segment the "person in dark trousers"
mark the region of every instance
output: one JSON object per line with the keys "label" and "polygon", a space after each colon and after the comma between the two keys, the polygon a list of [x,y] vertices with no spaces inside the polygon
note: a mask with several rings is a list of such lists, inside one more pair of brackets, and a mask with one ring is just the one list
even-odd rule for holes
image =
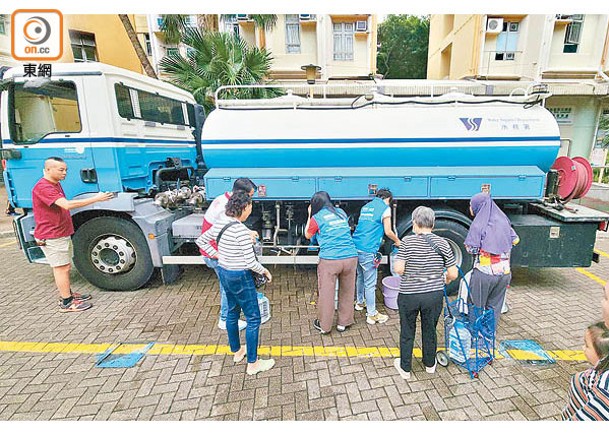
{"label": "person in dark trousers", "polygon": [[435,214],[431,208],[420,206],[412,212],[413,230],[414,234],[403,237],[394,265],[394,271],[402,276],[399,289],[398,304],[400,319],[400,358],[394,359],[394,365],[401,377],[406,380],[411,378],[412,356],[417,318],[420,313],[423,355],[423,363],[428,373],[435,373],[437,344],[436,328],[443,305],[443,286],[458,277],[458,272],[454,255],[447,241],[443,238],[432,233],[435,222]]}
{"label": "person in dark trousers", "polygon": [[338,296],[338,310],[337,331],[341,332],[354,323],[354,300],[357,259],[357,252],[351,236],[351,231],[346,213],[339,208],[335,208],[328,193],[323,190],[313,195],[309,209],[309,215],[305,229],[305,238],[312,239],[315,235],[320,247],[317,271],[318,277],[318,301],[317,306],[318,318],[313,321],[313,327],[323,334],[329,333],[333,327],[335,293],[337,279],[339,283]]}
{"label": "person in dark trousers", "polygon": [[[216,223],[227,219],[225,212],[227,203],[234,192],[241,191],[247,192],[252,198],[257,188],[257,186],[248,178],[237,178],[233,184],[232,191],[223,194],[214,199],[205,213],[202,225],[202,235]],[[218,260],[210,257],[202,250],[201,251],[206,265],[214,271],[218,277],[220,293],[220,314],[218,324],[218,329],[226,330],[226,321],[228,313],[228,304],[225,290],[219,278],[217,270]],[[238,321],[240,331],[246,327],[246,322],[242,320]],[[212,239],[211,243],[215,247],[215,241]],[[253,232],[253,236],[257,236],[257,232]]]}
{"label": "person in dark trousers", "polygon": [[367,312],[366,322],[370,324],[384,323],[388,320],[388,316],[379,312],[376,308],[376,294],[378,270],[374,260],[383,240],[384,234],[393,241],[395,246],[400,247],[400,241],[392,228],[391,210],[390,206],[393,196],[390,190],[382,188],[378,190],[374,199],[366,204],[361,209],[358,224],[353,235],[353,240],[357,250],[358,258],[356,285],[356,301],[355,310],[360,311],[366,308]]}
{"label": "person in dark trousers", "polygon": [[60,182],[66,178],[67,172],[67,164],[60,157],[49,157],[44,164],[44,176],[37,182],[32,191],[33,208],[35,223],[34,237],[38,246],[40,246],[49,264],[53,270],[54,278],[61,298],[59,306],[61,312],[78,312],[91,308],[92,304],[86,301],[91,299],[91,295],[72,292],[70,286],[70,275],[72,256],[72,244],[71,237],[74,231],[70,210],[113,198],[113,193],[101,192],[89,198],[76,200],[67,200]]}
{"label": "person in dark trousers", "polygon": [[[271,369],[276,362],[272,359],[262,360],[258,358],[259,331],[261,320],[256,290],[252,272],[263,274],[270,283],[273,277],[270,272],[258,262],[255,255],[250,230],[242,223],[250,216],[252,209],[252,199],[248,193],[241,191],[235,191],[226,204],[226,214],[229,218],[229,222],[221,224],[216,224],[197,239],[196,244],[212,258],[218,258],[217,271],[221,282],[225,290],[228,304],[228,312],[226,326],[230,348],[234,355],[233,359],[236,364],[247,356],[247,365],[246,374],[252,375]],[[247,322],[246,331],[246,346],[241,346],[240,342],[238,320],[242,310]],[[212,240],[217,242],[217,248],[212,244]]]}
{"label": "person in dark trousers", "polygon": [[469,299],[475,306],[484,309],[494,309],[494,315],[495,331],[498,325],[508,285],[511,280],[510,255],[512,247],[519,242],[518,236],[512,227],[509,219],[492,199],[489,193],[483,192],[473,196],[470,201],[470,213],[474,218],[464,243],[467,251],[474,255],[474,264],[469,284],[470,288]]}

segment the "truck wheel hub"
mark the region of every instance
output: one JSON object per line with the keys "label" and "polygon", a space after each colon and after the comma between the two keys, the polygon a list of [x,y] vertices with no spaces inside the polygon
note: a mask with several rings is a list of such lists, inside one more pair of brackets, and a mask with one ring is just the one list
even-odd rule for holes
{"label": "truck wheel hub", "polygon": [[97,241],[91,252],[91,261],[96,268],[104,273],[111,274],[116,274],[125,272],[131,269],[134,265],[136,261],[135,251],[130,243],[121,237],[113,236],[107,236]]}

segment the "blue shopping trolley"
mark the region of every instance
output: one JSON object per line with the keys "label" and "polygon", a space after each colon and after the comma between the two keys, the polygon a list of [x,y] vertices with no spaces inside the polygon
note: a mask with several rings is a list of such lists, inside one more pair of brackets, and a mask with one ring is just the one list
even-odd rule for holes
{"label": "blue shopping trolley", "polygon": [[[495,352],[495,325],[493,309],[483,309],[471,304],[459,297],[451,302],[448,297],[445,285],[444,294],[445,304],[444,311],[445,351],[438,351],[436,357],[437,363],[444,367],[448,366],[450,361],[468,370],[471,378],[477,378],[480,371],[488,364],[492,364]],[[460,274],[469,292],[469,285],[461,269],[458,268]]]}

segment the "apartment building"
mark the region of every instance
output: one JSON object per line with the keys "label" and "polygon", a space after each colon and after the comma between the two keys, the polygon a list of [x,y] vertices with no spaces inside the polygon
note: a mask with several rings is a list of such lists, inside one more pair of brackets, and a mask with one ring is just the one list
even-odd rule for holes
{"label": "apartment building", "polygon": [[[228,17],[222,15],[218,16],[218,30],[237,34],[250,45],[265,48],[272,53],[273,60],[270,77],[278,81],[305,80],[305,73],[301,66],[312,64],[320,67],[317,79],[323,81],[341,79],[356,79],[365,78],[376,72],[377,18],[371,14],[332,15],[296,14],[278,15],[276,25],[270,29],[258,28],[248,14],[236,14]],[[150,31],[150,36],[140,33],[141,40],[148,45],[150,52],[150,59],[157,71],[160,59],[173,51],[186,55],[189,48],[182,44],[176,45],[166,44],[161,29],[162,15],[148,15],[147,20]],[[200,17],[189,15],[187,25],[196,26],[200,24]],[[136,23],[141,20],[136,16]]]}
{"label": "apartment building", "polygon": [[563,144],[561,154],[591,158],[595,164],[604,166],[608,152],[603,147],[604,137],[609,133],[598,126],[604,117],[609,117],[609,63],[608,59],[609,43],[609,15],[579,14],[563,14],[543,15],[512,14],[508,15],[431,15],[430,28],[427,79],[474,79],[484,81],[490,93],[520,92],[532,83],[545,83],[553,95],[546,101],[546,107],[554,113],[559,123]]}

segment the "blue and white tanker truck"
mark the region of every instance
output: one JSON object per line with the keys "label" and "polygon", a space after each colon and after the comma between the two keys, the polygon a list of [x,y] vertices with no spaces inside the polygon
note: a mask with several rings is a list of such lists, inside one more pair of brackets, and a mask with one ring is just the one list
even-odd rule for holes
{"label": "blue and white tanker truck", "polygon": [[52,79],[25,78],[18,67],[7,71],[2,79],[1,110],[2,157],[5,165],[4,178],[11,204],[24,212],[14,220],[15,233],[29,262],[45,263],[44,255],[34,242],[31,189],[42,174],[43,161],[53,155],[66,160],[69,174],[62,184],[68,198],[82,198],[100,191],[116,192],[115,199],[73,210],[75,265],[82,276],[98,287],[110,290],[132,290],[144,286],[157,268],[166,284],[178,279],[181,264],[202,263],[193,241],[199,236],[205,208],[213,198],[230,190],[236,177],[249,177],[258,185],[253,212],[247,224],[261,235],[264,264],[315,264],[316,252],[303,236],[309,198],[317,191],[326,190],[356,224],[360,207],[385,186],[394,193],[394,223],[400,238],[411,231],[410,211],[422,203],[436,210],[436,232],[448,239],[463,269],[470,269],[472,261],[462,245],[471,221],[467,211],[470,196],[487,189],[509,215],[522,241],[513,251],[513,264],[534,267],[585,267],[598,258],[593,251],[597,229],[606,230],[609,215],[577,205],[565,205],[565,199],[583,195],[592,178],[583,162],[555,165],[560,146],[559,128],[552,114],[543,107],[544,90],[513,97],[482,97],[453,93],[432,97],[392,98],[376,93],[346,98],[309,98],[286,92],[281,97],[264,100],[218,100],[218,108],[206,116],[191,94],[170,84],[101,63],[54,64]]}

